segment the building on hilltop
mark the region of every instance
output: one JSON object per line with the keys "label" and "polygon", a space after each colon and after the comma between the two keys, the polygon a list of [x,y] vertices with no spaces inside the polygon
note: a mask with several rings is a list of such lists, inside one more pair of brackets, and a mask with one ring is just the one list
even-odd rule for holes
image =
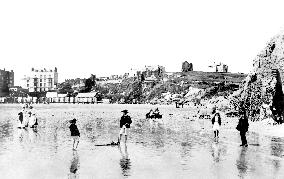
{"label": "building on hilltop", "polygon": [[3,70],[0,69],[0,96],[5,96],[9,94],[9,88],[13,86],[14,86],[14,74],[13,70],[9,71]]}
{"label": "building on hilltop", "polygon": [[193,64],[186,61],[185,60],[182,64],[182,72],[186,72],[193,71]]}
{"label": "building on hilltop", "polygon": [[227,73],[228,71],[228,65],[224,64],[220,62],[219,63],[213,62],[213,64],[208,66],[208,72],[222,72]]}
{"label": "building on hilltop", "polygon": [[165,67],[159,65],[153,66],[149,66],[145,65],[144,67],[139,69],[137,68],[138,69],[131,68],[131,70],[128,77],[133,77],[143,81],[143,79],[148,78],[146,77],[151,77],[153,74],[156,78],[160,79],[164,77],[165,73]]}
{"label": "building on hilltop", "polygon": [[24,84],[23,88],[25,88],[29,90],[29,92],[43,92],[55,90],[57,88],[58,80],[58,74],[56,66],[54,70],[40,69],[41,70],[32,68],[28,75],[25,75],[24,79]]}
{"label": "building on hilltop", "polygon": [[145,66],[145,70],[142,73],[146,78],[151,76],[153,75],[158,78],[162,78],[164,76],[165,72],[165,67],[158,65],[156,66]]}

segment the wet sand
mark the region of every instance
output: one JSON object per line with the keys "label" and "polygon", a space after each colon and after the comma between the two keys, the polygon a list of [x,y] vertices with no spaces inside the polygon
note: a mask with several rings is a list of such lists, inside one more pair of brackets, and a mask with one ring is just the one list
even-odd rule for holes
{"label": "wet sand", "polygon": [[[92,105],[76,104],[62,104],[34,105],[39,121],[39,128],[37,133],[30,129],[26,130],[16,128],[17,115],[22,105],[10,104],[12,105],[0,105],[0,168],[1,178],[135,178],[284,178],[283,165],[284,138],[266,136],[253,132],[248,132],[248,140],[250,144],[248,148],[239,147],[240,141],[239,133],[235,129],[237,120],[223,117],[223,124],[221,128],[219,142],[214,142],[210,120],[194,118],[195,109],[187,106],[178,109],[174,106],[128,105],[118,105],[96,104]],[[115,146],[95,146],[99,144],[106,144],[117,140],[119,129],[119,121],[122,109],[128,109],[133,120],[127,145],[122,142],[121,147]],[[77,125],[81,133],[80,143],[77,151],[72,151],[72,141],[70,137],[69,125],[68,121],[74,117],[78,119]],[[152,108],[159,107],[164,119],[156,122],[150,122],[145,119],[145,115]]]}

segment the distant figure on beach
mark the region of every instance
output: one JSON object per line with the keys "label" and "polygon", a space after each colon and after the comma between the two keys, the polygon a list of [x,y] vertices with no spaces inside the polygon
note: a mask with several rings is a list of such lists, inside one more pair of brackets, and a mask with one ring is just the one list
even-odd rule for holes
{"label": "distant figure on beach", "polygon": [[151,108],[148,114],[150,115],[148,116],[151,116],[153,115],[153,110]]}
{"label": "distant figure on beach", "polygon": [[153,113],[155,115],[159,115],[160,113],[158,108],[157,107]]}
{"label": "distant figure on beach", "polygon": [[[76,119],[74,117],[74,119],[70,121],[71,125],[69,127],[71,134],[72,139],[73,137],[73,150],[76,150],[78,146],[79,142],[80,133],[77,127],[76,123]],[[76,145],[74,144],[77,143]]]}
{"label": "distant figure on beach", "polygon": [[24,127],[28,127],[28,123],[30,114],[29,115],[28,107],[23,107],[23,112],[22,110],[23,114],[23,123]]}
{"label": "distant figure on beach", "polygon": [[34,107],[30,105],[29,108],[29,113],[30,111],[33,115],[35,113],[33,108]]}
{"label": "distant figure on beach", "polygon": [[19,124],[18,122],[18,128],[24,128],[23,120],[24,118],[22,110],[19,114],[18,112],[19,119],[18,117],[19,122],[18,120]]}
{"label": "distant figure on beach", "polygon": [[212,118],[211,122],[212,120],[212,122],[214,134],[214,138],[217,140],[218,140],[220,127],[221,127],[221,118],[220,113],[216,112]]}
{"label": "distant figure on beach", "polygon": [[34,113],[29,117],[29,122],[28,123],[30,128],[37,128],[38,123],[37,120],[37,119]]}
{"label": "distant figure on beach", "polygon": [[131,117],[127,114],[128,112],[128,110],[124,110],[120,112],[123,112],[123,115],[120,120],[120,133],[118,142],[120,143],[123,133],[125,137],[125,143],[127,142],[127,138],[129,127],[130,129],[130,125],[132,122]]}
{"label": "distant figure on beach", "polygon": [[160,119],[162,118],[162,115],[160,113],[158,108],[156,108],[153,112],[152,108],[146,115],[146,119],[154,119],[152,118],[157,119],[157,118]]}
{"label": "distant figure on beach", "polygon": [[239,146],[243,146],[247,147],[248,146],[246,138],[246,133],[248,130],[249,125],[248,120],[247,113],[246,115],[246,111],[243,107],[240,111],[240,116],[238,124],[236,128],[240,133],[242,144]]}

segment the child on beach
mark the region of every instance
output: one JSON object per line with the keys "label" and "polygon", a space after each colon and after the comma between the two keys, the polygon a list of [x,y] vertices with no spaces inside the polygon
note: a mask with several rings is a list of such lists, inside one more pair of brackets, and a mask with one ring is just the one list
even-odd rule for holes
{"label": "child on beach", "polygon": [[[73,137],[73,150],[76,150],[78,146],[79,142],[80,133],[77,127],[76,123],[76,119],[74,117],[74,119],[70,121],[71,125],[69,127],[71,134],[72,139]],[[75,148],[75,143],[77,143],[76,146]]]}
{"label": "child on beach", "polygon": [[213,117],[212,120],[213,129],[214,133],[214,138],[217,139],[218,139],[219,135],[220,125],[221,127],[221,120],[220,113],[216,112]]}
{"label": "child on beach", "polygon": [[24,128],[23,122],[24,116],[23,117],[23,112],[19,112],[21,113],[18,113],[19,117],[18,121],[19,119],[18,128]]}
{"label": "child on beach", "polygon": [[123,112],[123,116],[121,117],[120,124],[120,130],[118,142],[120,143],[123,133],[125,137],[125,144],[127,140],[128,131],[130,127],[130,125],[132,122],[131,118],[128,114],[127,116],[128,110],[122,110],[124,111],[120,111]]}

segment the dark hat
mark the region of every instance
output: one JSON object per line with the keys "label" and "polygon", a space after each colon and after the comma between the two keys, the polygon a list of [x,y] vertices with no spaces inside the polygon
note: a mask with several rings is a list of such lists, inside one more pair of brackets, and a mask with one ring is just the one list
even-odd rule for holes
{"label": "dark hat", "polygon": [[121,112],[126,113],[128,113],[128,110],[124,109],[126,110],[122,110]]}
{"label": "dark hat", "polygon": [[75,123],[76,121],[75,117],[74,119],[73,119],[68,122],[72,123]]}

